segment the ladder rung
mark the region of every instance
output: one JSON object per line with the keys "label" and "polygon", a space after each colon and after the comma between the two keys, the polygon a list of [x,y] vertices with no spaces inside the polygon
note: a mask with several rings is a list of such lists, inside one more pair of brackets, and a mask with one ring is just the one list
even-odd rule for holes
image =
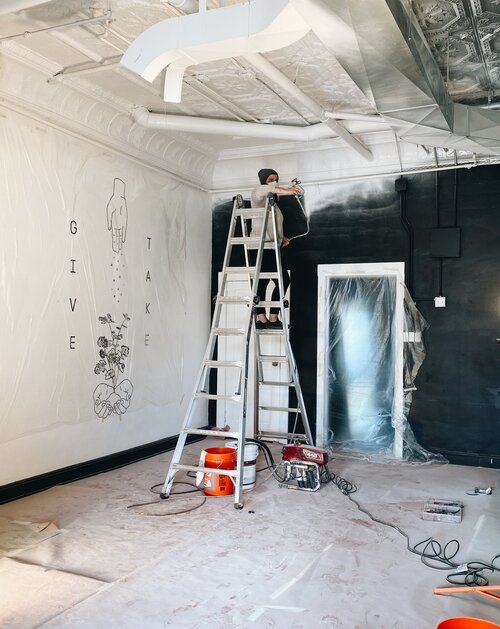
{"label": "ladder rung", "polygon": [[226,267],[226,274],[242,274],[253,275],[255,272],[255,267],[253,266],[237,266],[233,267],[230,266]]}
{"label": "ladder rung", "polygon": [[277,407],[264,405],[258,407],[260,411],[261,410],[276,412],[298,413],[302,413],[301,412],[300,408],[281,407]]}
{"label": "ladder rung", "polygon": [[[253,276],[255,273],[255,267],[245,266],[240,267],[226,267],[226,275],[232,275],[230,274],[241,275],[248,275]],[[259,275],[260,279],[274,279],[278,278],[278,272],[261,272]]]}
{"label": "ladder rung", "polygon": [[289,362],[286,356],[261,355],[258,358],[259,363],[260,362],[285,363]]}
{"label": "ladder rung", "polygon": [[266,210],[265,206],[261,208],[247,208],[237,209],[235,212],[236,215],[247,219],[254,218],[262,218],[264,215]]}
{"label": "ladder rung", "polygon": [[263,380],[265,381],[260,381],[260,385],[267,386],[285,386],[287,387],[294,386],[294,382],[290,381],[267,381]]}
{"label": "ladder rung", "polygon": [[197,392],[194,394],[194,398],[199,399],[218,400],[222,400],[240,402],[242,398],[240,394],[228,395],[218,394],[214,394],[202,392]]}
{"label": "ladder rung", "polygon": [[238,439],[241,433],[235,432],[231,432],[213,429],[214,430],[208,429],[198,429],[186,428],[181,431],[187,434],[204,435],[208,436],[221,437],[225,437],[233,439]]}
{"label": "ladder rung", "polygon": [[218,368],[220,367],[225,368],[230,368],[235,367],[241,369],[243,365],[241,361],[233,361],[205,360],[204,363],[205,366],[211,368]]}
{"label": "ladder rung", "polygon": [[261,239],[260,237],[234,237],[230,239],[230,241],[232,245],[245,245],[249,246],[254,245],[258,247],[260,245]]}
{"label": "ladder rung", "polygon": [[283,335],[284,331],[283,329],[256,329],[256,332],[260,335]]}
{"label": "ladder rung", "polygon": [[245,296],[220,296],[216,298],[219,303],[237,304],[240,303],[247,304],[251,302],[252,301],[251,297]]}
{"label": "ladder rung", "polygon": [[283,303],[280,301],[260,301],[258,305],[260,307],[269,307],[284,308]]}
{"label": "ladder rung", "polygon": [[259,438],[272,439],[281,439],[281,440],[285,439],[289,440],[292,439],[301,441],[305,441],[307,444],[307,437],[305,434],[291,433],[268,433],[264,431],[258,431],[257,435]]}
{"label": "ladder rung", "polygon": [[213,333],[219,336],[235,336],[244,335],[246,332],[246,330],[242,328],[213,328]]}
{"label": "ladder rung", "polygon": [[208,473],[213,473],[219,475],[224,475],[236,478],[237,474],[237,470],[228,470],[220,468],[213,468],[205,467],[194,465],[188,465],[176,463],[173,463],[172,466],[175,470],[180,470],[197,472]]}

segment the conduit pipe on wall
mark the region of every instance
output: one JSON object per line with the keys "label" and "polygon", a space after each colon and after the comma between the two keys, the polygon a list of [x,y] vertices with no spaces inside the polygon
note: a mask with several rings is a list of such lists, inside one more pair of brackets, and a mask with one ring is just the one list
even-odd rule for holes
{"label": "conduit pipe on wall", "polygon": [[320,123],[304,127],[299,127],[284,125],[263,124],[247,122],[230,121],[221,119],[205,118],[190,116],[150,113],[144,106],[132,110],[132,118],[140,125],[150,129],[179,131],[215,135],[220,135],[298,141],[310,141],[327,138],[332,138],[336,135],[333,129],[326,123]]}
{"label": "conduit pipe on wall", "polygon": [[306,107],[316,116],[323,121],[328,118],[326,124],[331,127],[334,132],[338,136],[365,159],[369,161],[373,161],[373,155],[366,147],[349,133],[338,121],[334,119],[333,114],[328,115],[320,104],[315,101],[305,93],[294,83],[262,55],[258,53],[244,54],[243,58],[257,70],[273,81],[277,85]]}

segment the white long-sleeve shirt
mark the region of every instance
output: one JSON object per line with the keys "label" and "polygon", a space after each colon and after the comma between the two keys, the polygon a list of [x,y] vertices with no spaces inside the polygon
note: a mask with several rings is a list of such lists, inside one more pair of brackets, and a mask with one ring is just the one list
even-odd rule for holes
{"label": "white long-sleeve shirt", "polygon": [[[264,208],[266,204],[266,200],[269,193],[274,193],[276,187],[278,187],[278,182],[272,182],[272,183],[260,185],[253,190],[251,194],[251,208]],[[275,204],[276,227],[278,247],[281,243],[284,235],[283,228],[283,216],[277,204]],[[265,243],[264,248],[273,248],[273,229],[270,215],[266,226]],[[251,237],[261,238],[263,219],[253,218],[252,224]]]}

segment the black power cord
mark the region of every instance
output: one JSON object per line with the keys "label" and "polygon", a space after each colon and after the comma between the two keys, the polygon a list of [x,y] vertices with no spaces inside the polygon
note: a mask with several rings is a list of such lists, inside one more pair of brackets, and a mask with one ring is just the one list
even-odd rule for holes
{"label": "black power cord", "polygon": [[[170,512],[158,513],[144,513],[140,514],[152,517],[162,517],[187,513],[195,510],[204,505],[207,499],[204,495],[203,500],[194,506],[184,509]],[[204,491],[192,483],[183,481],[176,481],[173,485],[187,485],[195,488],[194,489],[183,491],[176,491],[170,494],[170,497],[203,492]],[[131,509],[160,503],[165,504],[165,500],[161,499],[142,503],[138,503],[127,506],[127,509]],[[156,494],[161,495],[162,491],[156,491],[156,488],[164,486],[160,483],[153,485],[150,489],[151,492]]]}
{"label": "black power cord", "polygon": [[321,484],[325,484],[330,482],[337,486],[340,491],[345,495],[348,495],[357,491],[357,486],[349,481],[336,474],[330,470],[327,465],[325,465],[320,467],[320,480]]}
{"label": "black power cord", "polygon": [[265,442],[261,440],[248,438],[244,441],[256,444],[262,451],[266,460],[267,466],[257,471],[264,471],[270,469],[272,472],[272,474],[277,481],[281,483],[285,481],[285,477],[280,477],[278,470],[280,464],[276,465],[274,458],[271,451],[269,447]]}
{"label": "black power cord", "polygon": [[375,517],[356,500],[347,494],[348,499],[355,504],[357,508],[374,522],[391,528],[395,530],[406,539],[408,551],[419,556],[423,564],[434,569],[450,571],[445,580],[454,585],[477,586],[485,586],[489,583],[483,571],[491,572],[500,571],[500,554],[495,555],[490,563],[479,561],[473,561],[461,564],[453,561],[460,549],[460,543],[455,539],[449,541],[443,546],[431,537],[419,542],[412,547],[407,533],[397,525]]}

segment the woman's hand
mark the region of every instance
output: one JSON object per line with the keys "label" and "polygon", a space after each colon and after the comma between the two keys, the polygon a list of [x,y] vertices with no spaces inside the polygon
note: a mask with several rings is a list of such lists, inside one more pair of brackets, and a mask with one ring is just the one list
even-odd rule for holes
{"label": "woman's hand", "polygon": [[302,191],[301,190],[298,186],[293,186],[285,188],[281,187],[276,187],[274,190],[275,193],[279,195],[292,195],[296,196],[300,195]]}
{"label": "woman's hand", "polygon": [[283,236],[282,243],[281,243],[283,248],[289,245],[290,241],[290,239],[285,236]]}

